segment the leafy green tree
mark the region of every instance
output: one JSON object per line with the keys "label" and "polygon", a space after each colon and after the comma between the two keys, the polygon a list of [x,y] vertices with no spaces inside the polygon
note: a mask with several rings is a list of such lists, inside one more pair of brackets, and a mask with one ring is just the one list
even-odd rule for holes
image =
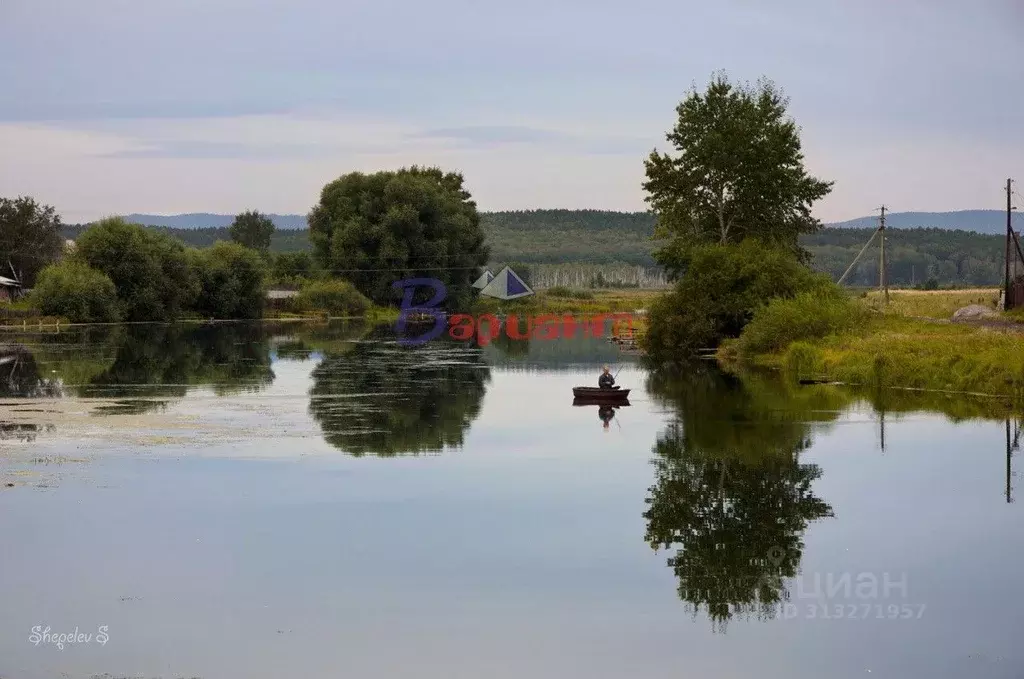
{"label": "leafy green tree", "polygon": [[109,276],[78,261],[70,260],[56,264],[52,264],[41,271],[32,293],[33,302],[43,314],[67,318],[71,323],[113,322],[118,319],[118,308],[117,291]]}
{"label": "leafy green tree", "polygon": [[229,228],[230,238],[236,243],[248,248],[262,251],[266,251],[270,248],[271,238],[275,229],[275,225],[269,217],[255,210],[251,210],[238,214]]}
{"label": "leafy green tree", "polygon": [[19,197],[15,199],[0,198],[0,275],[18,278],[27,289],[33,287],[38,274],[43,268],[57,260],[63,252],[64,240],[61,234],[62,224],[53,207],[40,205],[31,197]]}
{"label": "leafy green tree", "polygon": [[222,319],[248,319],[261,317],[266,303],[266,265],[262,258],[252,250],[236,243],[218,242],[208,249],[197,251],[194,257],[201,282],[201,290],[196,300],[195,310],[205,315]]}
{"label": "leafy green tree", "polygon": [[309,214],[310,237],[316,258],[321,266],[350,279],[359,291],[378,304],[395,303],[400,296],[391,286],[396,280],[419,277],[437,278],[447,287],[449,306],[456,308],[471,299],[472,284],[489,257],[476,205],[464,188],[461,174],[414,166],[396,171],[384,171],[369,175],[354,171],[324,186],[319,202]]}
{"label": "leafy green tree", "polygon": [[828,277],[812,272],[787,251],[765,245],[749,238],[736,245],[717,244],[696,246],[690,252],[690,263],[683,278],[676,282],[674,289],[656,299],[648,310],[648,328],[641,341],[646,352],[657,361],[670,361],[687,358],[702,348],[715,347],[722,339],[738,336],[757,310],[774,298],[790,298],[801,292],[817,290],[831,290],[835,286]]}
{"label": "leafy green tree", "polygon": [[[831,191],[832,184],[807,175],[797,125],[787,115],[788,99],[768,80],[760,80],[755,87],[731,84],[723,73],[715,75],[703,94],[694,88],[676,108],[678,120],[666,137],[678,153],[677,157],[653,151],[645,162],[647,201],[657,216],[657,234],[689,244],[734,242],[750,237],[798,251],[797,236],[817,230],[821,225],[811,214],[811,205]],[[678,247],[659,251],[654,257],[662,264],[680,254]]]}
{"label": "leafy green tree", "polygon": [[75,257],[89,266],[106,274],[114,284],[118,296],[119,316],[122,321],[148,321],[173,319],[192,306],[200,290],[200,283],[192,261],[182,243],[164,235],[116,217],[101,220],[84,232],[76,242]]}
{"label": "leafy green tree", "polygon": [[273,277],[275,283],[284,284],[294,284],[307,281],[317,276],[317,268],[312,256],[309,252],[299,251],[301,252],[283,252],[273,257]]}

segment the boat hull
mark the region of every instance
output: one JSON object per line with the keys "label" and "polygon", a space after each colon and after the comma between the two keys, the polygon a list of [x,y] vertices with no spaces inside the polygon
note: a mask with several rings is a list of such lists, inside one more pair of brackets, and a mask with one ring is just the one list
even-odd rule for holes
{"label": "boat hull", "polygon": [[598,403],[618,403],[627,400],[631,389],[605,389],[589,387],[574,387],[573,392],[575,399]]}

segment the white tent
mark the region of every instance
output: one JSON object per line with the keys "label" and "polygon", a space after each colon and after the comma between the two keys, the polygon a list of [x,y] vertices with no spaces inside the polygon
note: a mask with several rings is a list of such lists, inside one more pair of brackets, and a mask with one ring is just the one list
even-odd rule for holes
{"label": "white tent", "polygon": [[512,270],[507,265],[481,290],[480,294],[504,300],[515,299],[535,294],[533,290]]}
{"label": "white tent", "polygon": [[485,272],[472,284],[472,288],[481,289],[485,288],[494,278],[494,276],[489,270],[485,270]]}

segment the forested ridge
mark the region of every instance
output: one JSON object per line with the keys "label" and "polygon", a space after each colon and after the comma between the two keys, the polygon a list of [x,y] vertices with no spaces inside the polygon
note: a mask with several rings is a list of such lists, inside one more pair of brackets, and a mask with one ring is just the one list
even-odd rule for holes
{"label": "forested ridge", "polygon": [[[556,209],[481,213],[481,218],[493,262],[517,262],[543,264],[582,262],[652,266],[654,219],[649,213]],[[1002,278],[1004,240],[1002,236],[939,228],[889,228],[886,239],[890,282],[895,285],[921,284],[931,279],[941,285],[996,285]],[[873,228],[828,228],[800,238],[801,245],[812,254],[812,266],[838,279],[871,236]],[[149,227],[196,247],[207,247],[218,241],[231,239],[227,228],[176,228]],[[309,250],[308,229],[278,229],[272,234],[271,251],[292,252]],[[872,285],[878,282],[878,245],[877,238],[847,280],[850,285]],[[75,239],[87,225],[65,225],[64,237]]]}

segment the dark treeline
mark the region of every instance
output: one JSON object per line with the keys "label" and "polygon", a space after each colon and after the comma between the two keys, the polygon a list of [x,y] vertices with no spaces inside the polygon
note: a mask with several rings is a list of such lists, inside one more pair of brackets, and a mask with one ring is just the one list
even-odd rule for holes
{"label": "dark treeline", "polygon": [[[895,285],[923,284],[931,280],[939,285],[996,285],[1002,280],[1005,240],[1004,236],[965,231],[934,228],[886,229],[886,257],[888,261],[888,280]],[[830,229],[802,237],[801,243],[813,256],[813,268],[831,274],[836,281],[850,265],[858,253],[871,237],[874,229]],[[877,285],[879,278],[879,248],[877,237],[845,281],[851,285]]]}
{"label": "dark treeline", "polygon": [[[160,226],[146,226],[146,228],[174,238],[191,247],[203,248],[208,247],[219,241],[232,241],[229,227],[187,228],[176,228]],[[278,230],[272,232],[270,248],[272,252],[290,252],[309,251],[310,247],[307,230]],[[67,239],[75,240],[91,225],[87,224],[71,224],[62,226],[62,235]]]}
{"label": "dark treeline", "polygon": [[[646,213],[626,213],[591,210],[533,210],[482,213],[481,221],[494,262],[551,263],[578,262],[637,264],[655,266],[651,254],[657,245],[653,238],[654,218]],[[968,231],[934,228],[894,229],[887,230],[887,253],[890,283],[896,285],[921,285],[932,279],[939,285],[997,285],[1002,279],[1004,237]],[[817,233],[802,236],[799,243],[812,254],[812,268],[828,273],[837,281],[871,236],[873,229],[826,228]],[[180,229],[165,227],[146,227],[177,239],[193,247],[206,248],[218,241],[231,241],[229,228]],[[877,239],[845,281],[854,286],[870,286],[878,283],[878,250]],[[271,237],[270,251],[278,253],[310,251],[308,230],[276,230]],[[63,225],[64,238],[76,239],[88,225]]]}

